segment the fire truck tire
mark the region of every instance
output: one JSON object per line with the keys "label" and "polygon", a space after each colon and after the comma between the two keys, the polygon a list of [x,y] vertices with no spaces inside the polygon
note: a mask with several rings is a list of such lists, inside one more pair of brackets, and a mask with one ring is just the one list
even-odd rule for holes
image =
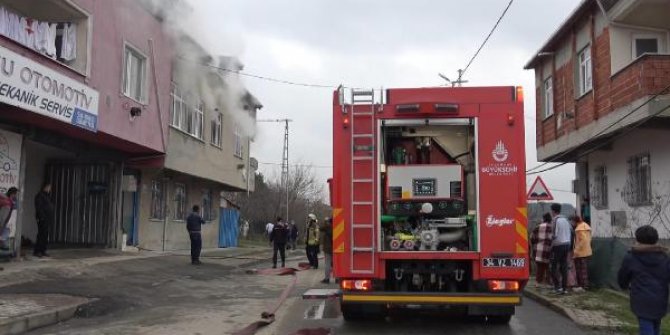
{"label": "fire truck tire", "polygon": [[510,322],[512,315],[510,314],[506,314],[502,315],[491,315],[486,317],[486,321],[489,323],[494,324],[506,324]]}

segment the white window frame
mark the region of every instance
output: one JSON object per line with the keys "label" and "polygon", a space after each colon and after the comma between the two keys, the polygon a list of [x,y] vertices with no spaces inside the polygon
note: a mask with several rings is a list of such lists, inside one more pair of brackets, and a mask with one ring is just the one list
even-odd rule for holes
{"label": "white window frame", "polygon": [[580,97],[592,90],[593,84],[593,73],[592,68],[591,49],[591,45],[587,45],[578,53],[577,57],[578,63],[579,95]]}
{"label": "white window frame", "polygon": [[185,104],[178,86],[175,82],[172,82],[171,98],[172,100],[171,118],[170,125],[180,130],[184,128],[185,118],[184,109],[188,107]]}
{"label": "white window frame", "polygon": [[608,187],[607,170],[605,165],[594,168],[593,187],[591,193],[591,202],[594,207],[598,209],[604,209],[608,208]]}
{"label": "white window frame", "polygon": [[[660,54],[661,52],[661,40],[659,36],[658,35],[648,34],[634,34],[631,41],[632,45],[631,44],[632,59],[635,60],[640,57],[641,57],[645,54]],[[657,46],[657,52],[655,53],[644,53],[638,56],[637,53],[637,48],[636,41],[643,39],[652,39],[656,40]]]}
{"label": "white window frame", "polygon": [[213,117],[211,121],[211,136],[210,143],[215,146],[221,148],[222,146],[223,119],[223,114],[215,109]]}
{"label": "white window frame", "polygon": [[242,136],[240,132],[239,126],[236,124],[234,128],[234,156],[239,158],[243,158],[244,152],[244,146]]}
{"label": "white window frame", "polygon": [[174,208],[173,212],[174,214],[173,219],[177,221],[181,221],[185,220],[187,213],[187,192],[186,185],[182,183],[174,183]]}
{"label": "white window frame", "polygon": [[[121,85],[121,91],[123,95],[133,100],[142,104],[147,104],[148,100],[147,90],[148,86],[148,80],[149,58],[137,48],[126,42],[124,42],[123,55],[123,71]],[[127,59],[128,52],[135,54],[139,58],[144,59],[143,66],[139,71],[141,76],[140,79],[140,97],[135,97],[132,93],[128,91],[131,88],[126,86],[128,76],[131,69],[128,68]]]}
{"label": "white window frame", "polygon": [[553,78],[551,76],[544,80],[543,85],[543,98],[544,96],[543,106],[544,118],[546,119],[554,114],[554,102],[553,82]]}
{"label": "white window frame", "polygon": [[204,114],[205,106],[201,99],[196,99],[196,103],[191,107],[190,112],[190,122],[189,129],[188,133],[193,136],[201,140],[204,138]]}

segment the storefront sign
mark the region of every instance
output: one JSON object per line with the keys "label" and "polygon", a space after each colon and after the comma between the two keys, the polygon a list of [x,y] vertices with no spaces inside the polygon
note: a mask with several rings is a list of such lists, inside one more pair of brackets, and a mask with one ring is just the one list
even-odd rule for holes
{"label": "storefront sign", "polygon": [[93,132],[97,131],[98,107],[99,93],[91,88],[11,51],[0,46],[0,102],[18,107],[69,123]]}
{"label": "storefront sign", "polygon": [[10,132],[4,130],[0,130],[0,192],[4,194],[11,187],[19,187],[19,177],[21,157],[22,136],[18,134]]}

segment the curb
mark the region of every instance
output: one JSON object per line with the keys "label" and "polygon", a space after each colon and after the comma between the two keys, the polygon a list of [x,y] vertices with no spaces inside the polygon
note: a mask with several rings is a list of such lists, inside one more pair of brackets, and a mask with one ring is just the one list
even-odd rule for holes
{"label": "curb", "polygon": [[20,334],[39,328],[59,323],[67,320],[73,317],[79,307],[94,301],[97,299],[90,299],[80,298],[84,300],[77,303],[72,303],[52,308],[46,311],[17,317],[10,317],[5,320],[0,320],[0,334],[10,334],[8,335]]}
{"label": "curb", "polygon": [[524,290],[523,294],[529,298],[551,309],[568,318],[576,324],[583,327],[587,327],[592,328],[591,325],[582,324],[572,311],[559,305],[555,303],[543,296],[535,292],[527,290]]}

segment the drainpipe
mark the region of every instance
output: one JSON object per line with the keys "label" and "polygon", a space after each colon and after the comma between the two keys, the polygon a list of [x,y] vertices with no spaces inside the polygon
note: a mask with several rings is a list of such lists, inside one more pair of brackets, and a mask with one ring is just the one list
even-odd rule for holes
{"label": "drainpipe", "polygon": [[167,228],[169,217],[168,209],[169,193],[169,178],[165,177],[163,179],[163,187],[165,188],[163,206],[163,212],[164,216],[163,223],[162,249],[163,252],[167,251],[166,250],[166,242]]}
{"label": "drainpipe", "polygon": [[156,60],[154,47],[154,43],[153,39],[149,39],[148,42],[150,47],[151,59],[151,63],[153,78],[153,83],[156,99],[157,110],[161,139],[162,147],[164,154],[166,151],[166,141],[163,122],[162,118],[162,114],[161,101],[159,92],[158,81],[156,70]]}

